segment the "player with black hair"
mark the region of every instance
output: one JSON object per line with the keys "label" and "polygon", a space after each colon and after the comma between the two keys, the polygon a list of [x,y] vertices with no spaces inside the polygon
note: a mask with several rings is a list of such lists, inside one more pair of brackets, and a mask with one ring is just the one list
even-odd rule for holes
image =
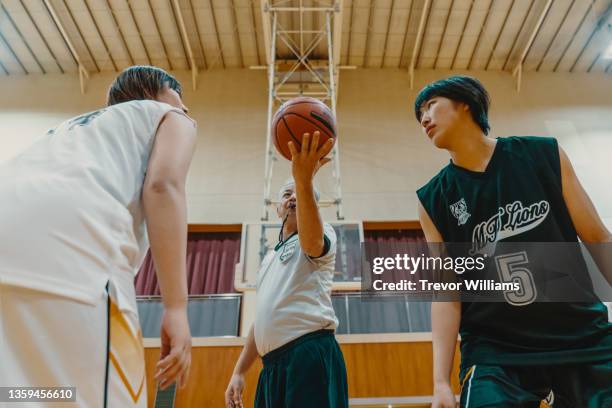
{"label": "player with black hair", "polygon": [[[612,234],[607,230],[577,178],[568,157],[555,139],[546,137],[521,137],[489,138],[490,125],[488,121],[489,95],[479,80],[465,76],[453,76],[427,85],[419,92],[414,105],[415,115],[426,135],[436,147],[447,150],[451,158],[450,163],[417,192],[419,200],[419,218],[428,242],[470,242],[477,248],[499,241],[538,242],[577,242],[578,238],[587,243],[612,242]],[[462,407],[539,407],[541,403],[561,407],[580,407],[599,408],[612,406],[612,326],[608,320],[606,307],[601,303],[532,303],[522,306],[505,303],[433,302],[432,319],[434,361],[434,408],[455,407],[455,399],[450,384],[450,376],[457,335],[461,333],[461,360],[460,375]],[[529,212],[531,217],[518,229],[509,219],[509,205],[526,208],[540,202],[540,211]]]}

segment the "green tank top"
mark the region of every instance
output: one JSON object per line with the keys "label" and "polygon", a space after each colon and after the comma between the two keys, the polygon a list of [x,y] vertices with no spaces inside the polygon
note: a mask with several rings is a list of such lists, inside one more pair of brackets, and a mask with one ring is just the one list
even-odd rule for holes
{"label": "green tank top", "polygon": [[[562,195],[560,161],[557,142],[554,138],[536,137],[508,137],[498,139],[492,156],[484,172],[475,172],[457,166],[451,162],[416,193],[445,242],[468,242],[477,249],[493,241],[517,242],[578,242],[578,237]],[[468,367],[474,364],[513,365],[538,365],[592,362],[612,359],[612,325],[608,321],[607,309],[603,303],[534,303],[524,306],[514,306],[507,303],[474,303],[463,302],[460,325],[462,366]]]}

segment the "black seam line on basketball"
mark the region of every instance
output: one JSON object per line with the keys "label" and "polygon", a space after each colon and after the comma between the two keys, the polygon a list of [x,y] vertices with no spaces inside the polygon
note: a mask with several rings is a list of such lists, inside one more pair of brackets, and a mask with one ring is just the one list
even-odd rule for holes
{"label": "black seam line on basketball", "polygon": [[[282,116],[284,120],[284,116],[290,115],[294,115],[299,117],[307,121],[316,126],[317,124],[308,118],[301,115],[293,112],[289,112]],[[320,129],[330,138],[334,138],[335,136],[335,134],[333,132],[330,136],[328,132],[323,129]]]}
{"label": "black seam line on basketball", "polygon": [[313,117],[322,123],[323,123],[324,126],[328,128],[333,135],[335,135],[335,131],[330,123],[323,117],[317,113],[312,111],[311,110],[310,115]]}
{"label": "black seam line on basketball", "polygon": [[[282,119],[285,126],[290,135],[300,148],[300,150],[302,146],[301,143],[294,135],[286,121],[284,115],[283,115]],[[279,144],[280,146],[280,143]]]}
{"label": "black seam line on basketball", "polygon": [[[286,153],[282,145],[279,141],[278,136],[278,131],[275,131],[274,133],[275,135],[276,143],[280,150],[283,155]],[[294,137],[293,136],[289,130],[289,129],[283,118],[281,117],[285,126],[289,132],[292,137]],[[288,156],[291,157],[292,155],[290,151],[289,152]],[[277,121],[277,128],[279,124]],[[301,144],[300,147],[301,149]]]}

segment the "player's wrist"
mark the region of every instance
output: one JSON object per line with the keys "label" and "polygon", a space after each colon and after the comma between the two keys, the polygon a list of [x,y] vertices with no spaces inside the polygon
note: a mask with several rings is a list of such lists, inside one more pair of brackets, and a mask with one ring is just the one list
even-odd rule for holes
{"label": "player's wrist", "polygon": [[451,388],[450,381],[450,379],[437,379],[435,380],[434,381],[434,392],[439,391],[447,390],[447,389]]}
{"label": "player's wrist", "polygon": [[301,175],[293,174],[294,177],[296,192],[300,192],[309,191],[314,193],[314,190],[313,175],[307,176],[309,175]]}
{"label": "player's wrist", "polygon": [[237,365],[234,369],[232,373],[232,377],[236,376],[239,377],[244,377],[246,371],[247,371],[244,367],[240,366]]}
{"label": "player's wrist", "polygon": [[174,314],[177,313],[181,314],[186,313],[187,309],[187,299],[179,299],[181,300],[176,300],[168,302],[164,302],[164,309],[166,313],[170,313]]}

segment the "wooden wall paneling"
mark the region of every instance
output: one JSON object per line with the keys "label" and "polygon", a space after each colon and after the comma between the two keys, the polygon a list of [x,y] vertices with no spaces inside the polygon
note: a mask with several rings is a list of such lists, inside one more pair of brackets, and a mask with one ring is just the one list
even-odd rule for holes
{"label": "wooden wall paneling", "polygon": [[[396,343],[369,343],[341,344],[347,368],[350,398],[420,396],[432,395],[433,388],[432,375],[432,349],[431,342],[398,342]],[[192,363],[190,379],[186,387],[177,391],[176,408],[200,407],[222,408],[224,404],[224,393],[235,364],[242,349],[241,346],[212,346],[207,347],[194,347],[192,351]],[[159,348],[146,348],[145,353],[149,407],[153,407],[154,396],[156,389],[153,379],[155,365],[159,358]],[[259,359],[247,374],[244,401],[246,407],[252,406],[261,364]],[[452,378],[452,383],[455,393],[459,393],[458,375],[459,352],[457,349]]]}

